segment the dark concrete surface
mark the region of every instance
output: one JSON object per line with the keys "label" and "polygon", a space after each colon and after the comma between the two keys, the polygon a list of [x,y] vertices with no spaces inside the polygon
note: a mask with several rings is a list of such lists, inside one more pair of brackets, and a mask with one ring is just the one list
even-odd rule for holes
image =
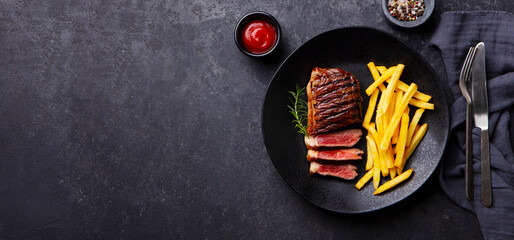
{"label": "dark concrete surface", "polygon": [[[337,214],[323,210],[303,200],[283,181],[268,158],[261,134],[261,106],[271,77],[286,56],[308,39],[327,30],[347,26],[371,26],[394,34],[421,51],[444,81],[445,72],[439,52],[427,44],[441,13],[452,10],[513,10],[511,0],[491,1],[437,1],[434,14],[426,24],[417,29],[401,29],[390,25],[382,15],[378,0],[299,1],[38,1],[6,0],[0,2],[0,239],[351,239],[482,239],[476,216],[454,204],[446,197],[433,177],[413,196],[387,209],[362,215]],[[279,52],[272,58],[265,60],[252,59],[239,52],[233,41],[233,28],[241,15],[254,10],[266,11],[275,16],[282,26],[283,37]]]}

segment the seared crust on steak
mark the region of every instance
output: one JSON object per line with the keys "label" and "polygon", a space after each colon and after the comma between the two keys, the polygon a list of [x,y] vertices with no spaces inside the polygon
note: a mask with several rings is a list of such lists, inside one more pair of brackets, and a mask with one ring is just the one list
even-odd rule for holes
{"label": "seared crust on steak", "polygon": [[307,85],[308,107],[308,124],[307,131],[310,136],[314,136],[318,134],[338,129],[354,123],[358,123],[362,122],[362,105],[363,99],[360,93],[360,85],[358,81],[353,75],[346,71],[336,68],[321,68],[315,67],[312,72],[310,80]]}

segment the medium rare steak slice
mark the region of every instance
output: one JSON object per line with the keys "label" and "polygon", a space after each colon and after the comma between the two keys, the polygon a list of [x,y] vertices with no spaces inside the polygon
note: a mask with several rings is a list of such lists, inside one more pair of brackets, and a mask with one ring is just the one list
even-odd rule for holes
{"label": "medium rare steak slice", "polygon": [[311,162],[310,169],[310,174],[312,175],[316,173],[320,175],[327,176],[327,175],[349,180],[354,179],[357,175],[357,167],[351,164],[323,164],[315,162]]}
{"label": "medium rare steak slice", "polygon": [[358,160],[362,159],[363,150],[354,148],[345,148],[345,149],[323,150],[317,151],[319,150],[308,150],[307,159],[310,162],[319,160],[330,161],[339,161],[354,160]]}
{"label": "medium rare steak slice", "polygon": [[355,145],[360,139],[362,135],[362,129],[349,129],[348,130],[319,134],[315,136],[305,136],[305,143],[308,149],[317,149],[321,147],[351,147]]}
{"label": "medium rare steak slice", "polygon": [[308,122],[307,133],[311,136],[341,128],[354,123],[358,123],[362,122],[362,105],[363,99],[360,93],[360,85],[358,81],[353,75],[346,71],[336,68],[321,68],[315,67],[312,71],[309,83],[307,84],[308,110]]}

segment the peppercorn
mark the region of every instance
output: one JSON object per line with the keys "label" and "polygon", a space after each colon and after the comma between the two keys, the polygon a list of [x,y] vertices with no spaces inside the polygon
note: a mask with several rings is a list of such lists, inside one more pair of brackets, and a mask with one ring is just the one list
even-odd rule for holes
{"label": "peppercorn", "polygon": [[389,0],[388,4],[388,8],[391,15],[396,18],[402,21],[412,21],[423,15],[425,6],[424,1],[417,1],[395,0]]}

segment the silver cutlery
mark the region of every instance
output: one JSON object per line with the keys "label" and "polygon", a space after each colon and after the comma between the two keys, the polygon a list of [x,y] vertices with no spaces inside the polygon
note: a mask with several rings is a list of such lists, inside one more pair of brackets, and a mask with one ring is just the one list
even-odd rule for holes
{"label": "silver cutlery", "polygon": [[471,99],[470,95],[468,91],[468,84],[470,81],[470,73],[475,53],[475,47],[470,47],[462,68],[459,79],[459,86],[462,93],[466,101],[466,131],[465,146],[466,168],[465,175],[466,181],[466,198],[470,201],[474,199],[473,166],[473,157],[472,153],[473,149],[472,136],[472,120]]}
{"label": "silver cutlery", "polygon": [[490,166],[489,143],[488,120],[488,109],[487,86],[486,80],[485,57],[485,47],[482,41],[475,46],[475,56],[474,58],[471,72],[472,76],[472,100],[475,126],[481,128],[481,182],[482,204],[487,207],[492,206],[492,188]]}

